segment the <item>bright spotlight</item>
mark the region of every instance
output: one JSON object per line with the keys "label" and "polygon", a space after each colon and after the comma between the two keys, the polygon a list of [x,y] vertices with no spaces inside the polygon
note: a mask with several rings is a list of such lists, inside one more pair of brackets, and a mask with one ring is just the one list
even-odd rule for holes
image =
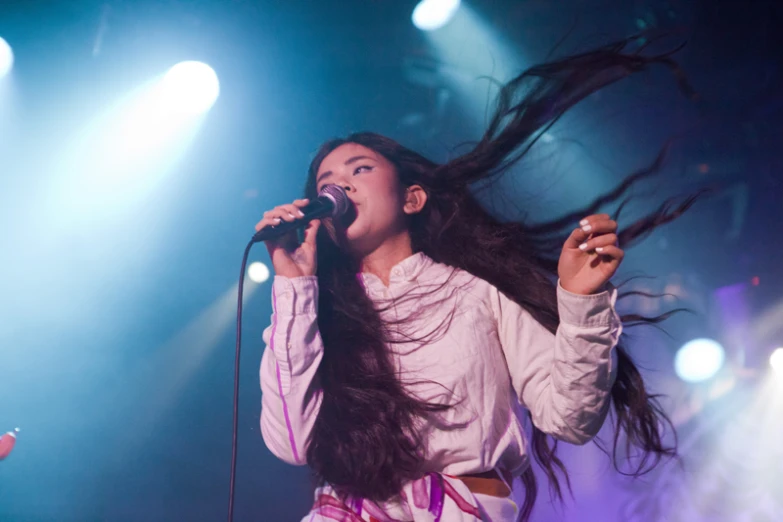
{"label": "bright spotlight", "polygon": [[13,65],[14,58],[12,50],[9,44],[0,36],[0,78],[3,78],[11,69]]}
{"label": "bright spotlight", "polygon": [[165,75],[162,81],[161,87],[166,105],[178,112],[189,114],[197,114],[204,113],[212,107],[219,95],[219,82],[215,71],[207,64],[195,61],[185,61],[174,65]]}
{"label": "bright spotlight", "polygon": [[248,268],[248,276],[253,282],[258,283],[262,283],[268,280],[270,276],[270,272],[268,268],[264,263],[258,262],[253,262]]}
{"label": "bright spotlight", "polygon": [[770,364],[773,369],[779,376],[783,377],[783,347],[775,349],[770,357]]}
{"label": "bright spotlight", "polygon": [[454,15],[460,6],[460,0],[421,0],[414,9],[412,15],[412,20],[415,26],[419,29],[427,31],[435,30],[447,24]]}
{"label": "bright spotlight", "polygon": [[674,365],[678,377],[687,382],[695,383],[707,380],[714,376],[721,368],[725,359],[725,353],[723,347],[716,341],[702,338],[690,341],[680,348],[675,357]]}

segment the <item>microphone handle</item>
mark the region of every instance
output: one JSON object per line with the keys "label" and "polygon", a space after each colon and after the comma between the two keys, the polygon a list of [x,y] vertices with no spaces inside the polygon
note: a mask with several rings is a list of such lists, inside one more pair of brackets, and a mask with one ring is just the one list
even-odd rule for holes
{"label": "microphone handle", "polygon": [[300,210],[306,215],[291,222],[283,221],[277,225],[269,226],[262,229],[253,236],[252,243],[261,242],[281,237],[294,230],[305,227],[309,221],[331,215],[334,208],[334,204],[328,197],[320,197]]}

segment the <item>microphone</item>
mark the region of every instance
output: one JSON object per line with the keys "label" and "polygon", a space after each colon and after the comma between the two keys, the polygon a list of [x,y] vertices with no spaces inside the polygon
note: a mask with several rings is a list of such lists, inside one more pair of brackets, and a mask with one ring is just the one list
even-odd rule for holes
{"label": "microphone", "polygon": [[316,199],[300,209],[305,216],[290,222],[282,221],[280,224],[266,227],[255,234],[252,239],[253,243],[265,241],[278,238],[294,230],[305,227],[309,221],[329,216],[338,217],[346,213],[350,207],[351,203],[344,189],[334,184],[330,184],[323,187]]}

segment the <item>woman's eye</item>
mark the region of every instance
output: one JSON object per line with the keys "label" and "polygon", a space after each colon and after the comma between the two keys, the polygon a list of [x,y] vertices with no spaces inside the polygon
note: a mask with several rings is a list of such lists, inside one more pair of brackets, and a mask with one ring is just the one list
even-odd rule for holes
{"label": "woman's eye", "polygon": [[[365,166],[360,166],[355,169],[354,174],[354,175],[371,170],[372,170],[372,167],[367,165],[363,165]],[[362,170],[365,169],[367,170]]]}

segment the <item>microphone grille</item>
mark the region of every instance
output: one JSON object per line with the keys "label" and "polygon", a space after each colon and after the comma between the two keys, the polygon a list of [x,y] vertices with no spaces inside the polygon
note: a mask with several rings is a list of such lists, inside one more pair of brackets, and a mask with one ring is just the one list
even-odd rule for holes
{"label": "microphone grille", "polygon": [[350,207],[350,201],[344,189],[334,184],[328,184],[321,189],[319,196],[327,197],[334,203],[334,207],[332,211],[332,217],[337,217],[346,213]]}

